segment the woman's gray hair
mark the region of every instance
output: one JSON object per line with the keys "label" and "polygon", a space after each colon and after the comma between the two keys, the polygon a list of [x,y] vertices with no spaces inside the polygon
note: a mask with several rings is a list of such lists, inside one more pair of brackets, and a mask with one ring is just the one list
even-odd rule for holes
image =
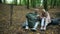
{"label": "woman's gray hair", "polygon": [[45,12],[46,12],[45,9],[41,9]]}

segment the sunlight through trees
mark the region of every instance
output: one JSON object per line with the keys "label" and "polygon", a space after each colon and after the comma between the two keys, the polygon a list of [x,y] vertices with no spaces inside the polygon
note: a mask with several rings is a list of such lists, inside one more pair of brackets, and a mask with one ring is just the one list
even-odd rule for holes
{"label": "sunlight through trees", "polygon": [[[9,4],[22,5],[24,6],[36,8],[34,7],[42,7],[40,6],[44,7],[42,6],[46,7],[48,8],[48,7],[52,8],[60,6],[60,0],[2,0],[2,3]],[[45,6],[44,5],[45,3]],[[28,6],[28,5],[29,5],[30,6]]]}

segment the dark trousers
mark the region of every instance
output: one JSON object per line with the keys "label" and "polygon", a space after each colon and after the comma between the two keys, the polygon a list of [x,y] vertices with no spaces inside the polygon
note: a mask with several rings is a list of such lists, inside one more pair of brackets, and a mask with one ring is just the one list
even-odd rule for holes
{"label": "dark trousers", "polygon": [[60,18],[53,18],[55,19],[51,19],[51,23],[48,25],[52,25],[50,24],[54,25],[58,25],[60,20]]}

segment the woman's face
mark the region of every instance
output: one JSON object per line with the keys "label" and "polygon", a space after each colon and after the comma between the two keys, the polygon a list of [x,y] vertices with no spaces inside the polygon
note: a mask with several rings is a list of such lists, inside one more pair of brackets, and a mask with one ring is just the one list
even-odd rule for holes
{"label": "woman's face", "polygon": [[42,10],[42,14],[45,14],[44,10],[43,12]]}
{"label": "woman's face", "polygon": [[47,16],[46,12],[42,11],[41,12],[43,17],[46,17]]}

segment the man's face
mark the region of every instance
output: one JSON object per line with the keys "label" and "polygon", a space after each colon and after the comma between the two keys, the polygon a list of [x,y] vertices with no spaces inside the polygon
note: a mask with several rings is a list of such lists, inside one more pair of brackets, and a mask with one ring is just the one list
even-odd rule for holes
{"label": "man's face", "polygon": [[36,9],[33,11],[37,14],[39,10],[37,9]]}
{"label": "man's face", "polygon": [[39,9],[34,9],[34,11],[39,11]]}

